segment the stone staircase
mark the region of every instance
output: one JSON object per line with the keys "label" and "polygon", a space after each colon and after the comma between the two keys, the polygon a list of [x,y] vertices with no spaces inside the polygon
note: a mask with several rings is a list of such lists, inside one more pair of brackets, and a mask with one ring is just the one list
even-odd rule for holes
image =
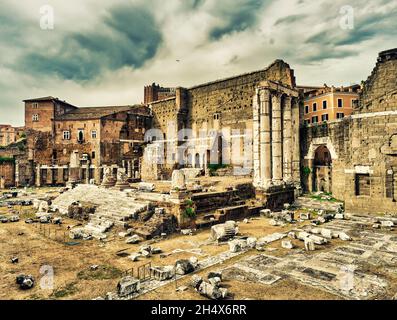
{"label": "stone staircase", "polygon": [[138,214],[147,210],[150,204],[149,201],[136,200],[128,196],[127,193],[120,191],[111,189],[107,189],[92,185],[81,184],[75,188],[67,191],[62,194],[53,201],[52,206],[53,208],[57,208],[61,214],[67,214],[69,205],[75,202],[85,203],[90,203],[96,206],[97,208],[94,214],[90,214],[89,225],[93,226],[100,225],[105,221],[110,221],[117,225],[123,226],[126,221],[136,218]]}

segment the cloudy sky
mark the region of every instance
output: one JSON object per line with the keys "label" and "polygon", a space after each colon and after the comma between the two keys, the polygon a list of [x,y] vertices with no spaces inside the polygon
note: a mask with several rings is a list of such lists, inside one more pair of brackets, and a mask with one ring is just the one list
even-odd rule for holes
{"label": "cloudy sky", "polygon": [[[52,95],[79,106],[93,106],[140,103],[143,99],[143,86],[155,82],[168,86],[189,86],[263,68],[278,58],[283,59],[294,68],[298,84],[315,85],[347,85],[365,80],[374,66],[379,51],[396,47],[397,13],[397,0],[379,0],[186,0],[27,0],[23,1],[0,0],[0,123],[23,125],[23,99]],[[48,26],[48,7],[54,12],[54,28],[46,29],[41,26]]]}

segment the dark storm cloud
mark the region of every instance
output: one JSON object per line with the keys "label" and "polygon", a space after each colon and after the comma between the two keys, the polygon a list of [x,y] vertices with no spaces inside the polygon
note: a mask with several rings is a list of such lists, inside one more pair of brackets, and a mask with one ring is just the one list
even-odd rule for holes
{"label": "dark storm cloud", "polygon": [[354,19],[354,28],[345,30],[340,28],[329,29],[318,33],[310,37],[306,41],[306,43],[311,44],[330,45],[337,46],[357,44],[369,39],[371,39],[377,36],[391,36],[395,35],[397,28],[397,7],[385,13],[372,13],[366,16],[358,17]]}
{"label": "dark storm cloud", "polygon": [[41,74],[54,75],[67,80],[84,81],[93,79],[105,70],[116,70],[125,66],[140,68],[148,60],[154,57],[162,41],[161,34],[152,15],[143,8],[132,6],[123,6],[110,9],[103,19],[102,24],[97,30],[86,33],[77,33],[67,34],[64,38],[59,40],[59,46],[55,51],[35,50],[21,57],[17,64],[20,69],[33,74]]}
{"label": "dark storm cloud", "polygon": [[218,26],[214,27],[210,32],[210,38],[213,40],[217,40],[230,33],[243,31],[253,26],[257,23],[258,17],[258,10],[264,5],[264,1],[258,0],[237,0],[232,2],[234,4],[226,5],[218,5],[215,9],[214,15],[222,20],[222,23]]}
{"label": "dark storm cloud", "polygon": [[300,21],[306,17],[308,15],[302,14],[298,14],[296,15],[292,15],[278,19],[275,23],[274,26],[285,24],[291,24]]}

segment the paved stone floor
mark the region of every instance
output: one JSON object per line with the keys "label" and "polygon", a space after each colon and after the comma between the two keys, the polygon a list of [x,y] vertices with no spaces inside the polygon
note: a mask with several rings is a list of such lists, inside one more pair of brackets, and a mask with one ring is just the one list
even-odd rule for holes
{"label": "paved stone floor", "polygon": [[223,270],[226,278],[231,279],[255,281],[270,285],[283,278],[290,277],[307,285],[315,287],[348,299],[375,299],[384,297],[390,284],[387,274],[395,278],[397,274],[397,236],[385,231],[377,231],[368,229],[373,219],[360,217],[360,221],[353,216],[351,220],[335,220],[326,224],[326,228],[336,231],[342,231],[353,236],[353,241],[344,243],[345,245],[338,246],[327,252],[314,252],[309,254],[302,250],[291,250],[291,255],[281,258],[264,254],[259,254],[246,258]]}

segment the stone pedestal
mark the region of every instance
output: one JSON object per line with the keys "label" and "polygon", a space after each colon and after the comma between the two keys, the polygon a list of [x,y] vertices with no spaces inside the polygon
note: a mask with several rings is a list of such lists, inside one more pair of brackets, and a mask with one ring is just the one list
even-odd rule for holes
{"label": "stone pedestal", "polygon": [[126,173],[124,168],[118,168],[117,175],[117,180],[114,188],[115,188],[118,190],[124,190],[130,188],[130,186],[128,182],[127,183],[127,178]]}
{"label": "stone pedestal", "polygon": [[115,186],[116,182],[114,178],[112,173],[112,169],[109,167],[104,167],[103,178],[101,185],[102,186],[108,188]]}

